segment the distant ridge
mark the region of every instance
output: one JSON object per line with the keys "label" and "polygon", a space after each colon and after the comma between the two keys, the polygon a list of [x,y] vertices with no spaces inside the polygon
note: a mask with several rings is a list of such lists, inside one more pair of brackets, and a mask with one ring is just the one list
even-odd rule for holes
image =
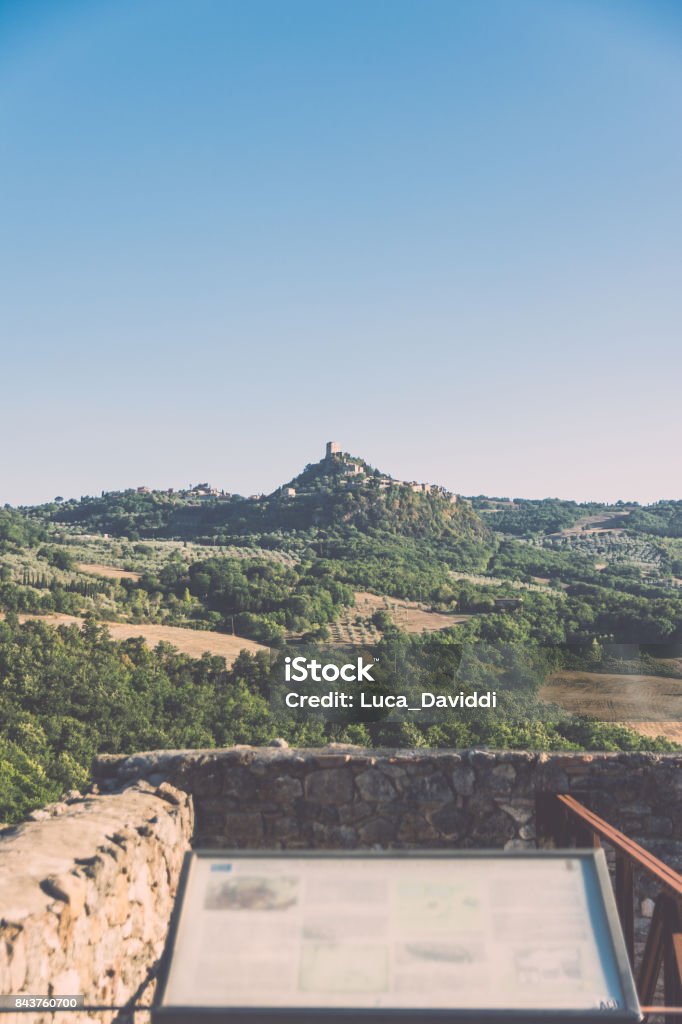
{"label": "distant ridge", "polygon": [[77,525],[85,530],[130,538],[171,537],[183,539],[222,536],[238,537],[250,534],[302,532],[351,528],[362,533],[375,532],[416,537],[486,539],[491,532],[471,504],[439,485],[396,479],[373,467],[362,458],[343,451],[337,442],[327,442],[324,456],[268,495],[254,494],[246,498],[216,489],[205,483],[183,490],[156,491],[144,486],[120,492],[106,492],[99,496],[55,503],[49,515],[53,522]]}

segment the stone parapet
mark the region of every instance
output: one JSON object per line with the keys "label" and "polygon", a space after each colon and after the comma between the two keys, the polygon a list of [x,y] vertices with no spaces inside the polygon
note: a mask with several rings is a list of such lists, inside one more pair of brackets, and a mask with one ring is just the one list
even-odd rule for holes
{"label": "stone parapet", "polygon": [[[193,829],[192,798],[166,784],[156,788],[141,780],[117,794],[77,796],[33,814],[34,820],[4,830],[0,839],[0,992],[4,994],[85,995],[87,1005],[122,1005],[132,1000],[150,1003],[153,991],[155,966],[163,950],[184,852],[189,848]],[[116,1015],[63,1012],[59,1016],[60,1024],[110,1021]],[[55,1020],[51,1015],[30,1015],[31,1022]],[[27,1021],[29,1016],[11,1014],[3,1020]]]}
{"label": "stone parapet", "polygon": [[114,789],[141,779],[157,786],[165,781],[193,795],[196,813],[195,846],[250,848],[358,848],[374,846],[488,848],[536,846],[537,810],[545,793],[571,793],[603,817],[662,857],[677,860],[682,836],[682,755],[637,753],[548,753],[478,750],[372,750],[336,745],[316,750],[244,747],[215,750],[149,752],[125,757],[99,757],[93,769],[101,787]]}

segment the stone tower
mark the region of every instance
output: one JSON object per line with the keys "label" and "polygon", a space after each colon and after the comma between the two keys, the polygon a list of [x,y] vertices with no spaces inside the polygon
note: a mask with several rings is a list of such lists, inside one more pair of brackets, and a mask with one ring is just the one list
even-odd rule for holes
{"label": "stone tower", "polygon": [[326,445],[326,458],[328,459],[341,452],[341,448],[339,443],[335,441],[329,441]]}

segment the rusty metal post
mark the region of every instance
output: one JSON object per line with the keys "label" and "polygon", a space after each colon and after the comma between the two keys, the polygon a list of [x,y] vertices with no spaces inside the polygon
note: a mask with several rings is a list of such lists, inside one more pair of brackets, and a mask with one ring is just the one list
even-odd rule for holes
{"label": "rusty metal post", "polygon": [[663,958],[663,952],[664,918],[665,914],[664,905],[665,897],[661,894],[656,901],[640,969],[637,987],[641,1004],[651,1004],[653,1001]]}
{"label": "rusty metal post", "polygon": [[634,875],[632,861],[621,852],[617,852],[615,870],[615,889],[616,901],[623,932],[626,948],[633,971],[635,966],[634,939]]}

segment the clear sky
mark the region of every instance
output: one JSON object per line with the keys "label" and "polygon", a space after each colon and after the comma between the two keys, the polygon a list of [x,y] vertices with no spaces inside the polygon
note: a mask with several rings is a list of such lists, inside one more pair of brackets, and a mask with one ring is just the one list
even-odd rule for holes
{"label": "clear sky", "polygon": [[233,492],[268,491],[320,457],[329,438],[397,477],[434,481],[463,494],[653,500],[682,496],[682,5],[674,0],[54,0],[0,0],[0,319],[2,420],[0,501],[18,504],[134,486],[181,486],[206,480]]}

